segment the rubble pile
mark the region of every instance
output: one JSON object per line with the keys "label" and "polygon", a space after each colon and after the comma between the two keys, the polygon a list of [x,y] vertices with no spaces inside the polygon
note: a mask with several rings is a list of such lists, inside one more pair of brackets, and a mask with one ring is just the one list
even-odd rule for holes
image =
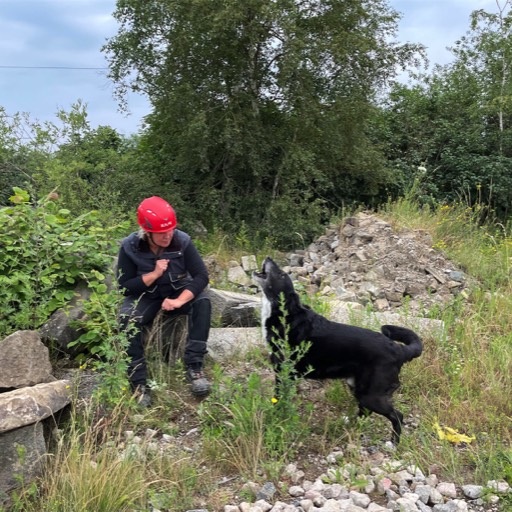
{"label": "rubble pile", "polygon": [[419,314],[429,310],[436,305],[442,305],[451,301],[455,295],[461,294],[466,298],[467,276],[439,251],[433,248],[433,242],[429,234],[423,230],[395,231],[390,223],[386,222],[374,215],[361,213],[346,219],[342,225],[328,227],[325,233],[305,249],[288,254],[289,271],[307,288],[308,292],[334,296],[343,301],[360,303],[367,306],[370,302],[376,311],[393,311],[406,307],[410,313]]}

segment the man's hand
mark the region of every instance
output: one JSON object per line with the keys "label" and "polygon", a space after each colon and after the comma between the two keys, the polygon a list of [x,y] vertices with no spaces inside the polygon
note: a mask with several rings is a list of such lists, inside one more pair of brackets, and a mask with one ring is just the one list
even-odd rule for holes
{"label": "man's hand", "polygon": [[169,260],[165,259],[158,259],[156,262],[155,268],[154,270],[155,274],[159,277],[161,277],[167,269],[169,264]]}
{"label": "man's hand", "polygon": [[161,306],[163,310],[168,311],[173,311],[173,310],[181,308],[184,304],[184,302],[178,298],[176,299],[175,299],[165,298]]}

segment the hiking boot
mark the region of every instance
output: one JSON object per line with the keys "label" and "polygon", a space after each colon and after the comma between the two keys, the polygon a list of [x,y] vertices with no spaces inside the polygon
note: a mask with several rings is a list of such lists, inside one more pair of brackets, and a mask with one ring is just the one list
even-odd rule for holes
{"label": "hiking boot", "polygon": [[210,390],[211,384],[206,378],[202,368],[198,368],[188,367],[186,372],[186,376],[187,380],[191,383],[191,391],[193,395],[198,396],[204,396],[208,394]]}
{"label": "hiking boot", "polygon": [[149,408],[151,405],[151,398],[150,391],[147,387],[143,385],[139,385],[136,389],[134,394],[135,400],[138,406],[142,408]]}

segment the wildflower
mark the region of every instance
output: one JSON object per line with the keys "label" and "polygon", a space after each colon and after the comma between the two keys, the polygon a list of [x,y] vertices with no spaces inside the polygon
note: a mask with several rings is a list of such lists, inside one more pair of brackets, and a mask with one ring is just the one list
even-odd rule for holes
{"label": "wildflower", "polygon": [[274,405],[275,404],[278,402],[278,399],[274,397],[272,397],[271,401]]}

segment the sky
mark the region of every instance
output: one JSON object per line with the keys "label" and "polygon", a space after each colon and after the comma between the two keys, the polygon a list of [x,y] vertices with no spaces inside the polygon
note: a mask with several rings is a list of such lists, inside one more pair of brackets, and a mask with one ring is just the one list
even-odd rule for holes
{"label": "sky", "polygon": [[[142,118],[150,112],[149,102],[144,96],[133,94],[128,95],[128,114],[120,112],[113,94],[114,87],[107,77],[107,60],[101,49],[106,40],[117,33],[117,25],[112,15],[115,8],[115,0],[0,0],[0,105],[8,116],[21,112],[29,113],[31,120],[56,121],[56,112],[61,109],[70,110],[72,104],[80,100],[87,105],[88,119],[92,128],[102,125],[109,125],[125,136],[135,133],[140,129]],[[388,0],[389,5],[402,14],[396,41],[420,43],[427,47],[427,53],[431,64],[448,64],[451,60],[451,53],[445,48],[450,46],[468,30],[470,13],[477,8],[496,13],[496,0]]]}

